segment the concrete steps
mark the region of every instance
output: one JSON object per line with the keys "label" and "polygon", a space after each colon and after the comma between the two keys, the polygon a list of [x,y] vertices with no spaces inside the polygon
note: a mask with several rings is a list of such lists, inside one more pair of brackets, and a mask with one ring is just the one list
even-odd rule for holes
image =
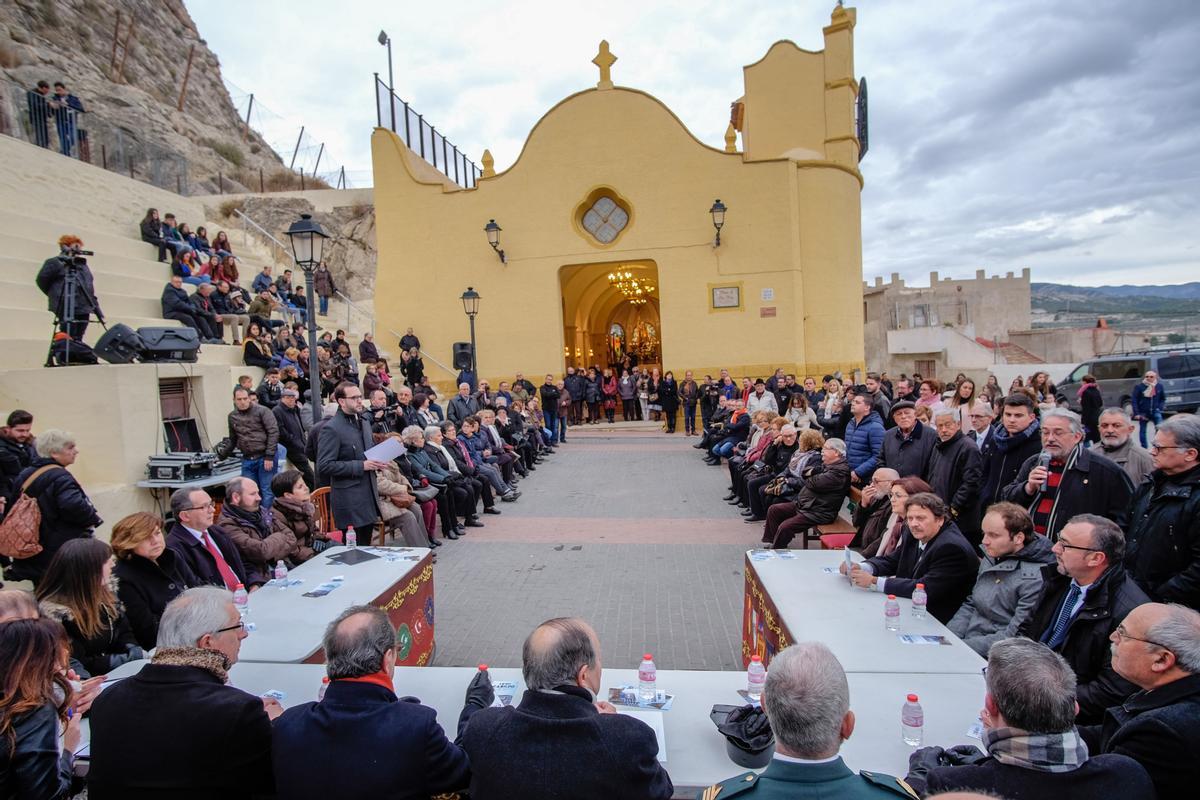
{"label": "concrete steps", "polygon": [[[115,294],[104,290],[105,286],[97,285],[97,294],[106,318],[118,321],[124,321],[126,317],[154,318],[161,312],[160,288],[151,296],[136,296],[129,294]],[[5,305],[33,309],[45,308],[47,303],[45,295],[31,282],[19,282],[0,278],[0,297]]]}
{"label": "concrete steps", "polygon": [[64,221],[57,221],[25,216],[11,210],[0,210],[0,236],[14,236],[39,242],[51,256],[56,252],[58,237],[66,233],[71,233],[83,239],[85,249],[114,256],[123,256],[134,259],[146,259],[148,254],[151,261],[157,258],[157,248],[141,241],[138,226],[138,220],[131,220],[128,232],[101,231],[83,227]]}

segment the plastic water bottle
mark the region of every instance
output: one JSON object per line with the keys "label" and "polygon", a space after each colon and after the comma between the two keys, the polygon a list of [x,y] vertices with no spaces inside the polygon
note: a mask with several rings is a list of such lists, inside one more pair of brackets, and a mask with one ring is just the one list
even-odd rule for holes
{"label": "plastic water bottle", "polygon": [[233,594],[233,602],[239,613],[240,618],[248,615],[248,593],[242,584],[238,583]]}
{"label": "plastic water bottle", "polygon": [[923,739],[923,711],[916,694],[908,694],[902,709],[901,719],[902,727],[902,738],[905,744],[915,747],[921,746]]}
{"label": "plastic water bottle", "polygon": [[895,631],[899,629],[900,625],[900,608],[895,595],[889,594],[886,599],[884,607],[885,625],[886,630]]}
{"label": "plastic water bottle", "polygon": [[357,548],[357,537],[353,526],[347,526],[345,534],[345,545],[350,548]]}
{"label": "plastic water bottle", "polygon": [[924,583],[918,583],[912,595],[912,617],[919,619],[923,619],[927,617],[927,595]]}
{"label": "plastic water bottle", "polygon": [[320,702],[322,701],[325,695],[329,685],[330,681],[329,676],[322,677],[322,682],[318,692],[317,701]]}
{"label": "plastic water bottle", "polygon": [[751,657],[751,661],[747,670],[747,693],[749,700],[756,702],[760,702],[766,677],[766,669],[760,656],[756,654]]}
{"label": "plastic water bottle", "polygon": [[639,688],[639,703],[649,703],[654,701],[657,695],[656,680],[656,666],[650,653],[645,653],[638,670]]}
{"label": "plastic water bottle", "polygon": [[278,560],[274,570],[274,580],[279,583],[279,587],[281,590],[287,588],[286,584],[288,573],[287,567],[283,560]]}

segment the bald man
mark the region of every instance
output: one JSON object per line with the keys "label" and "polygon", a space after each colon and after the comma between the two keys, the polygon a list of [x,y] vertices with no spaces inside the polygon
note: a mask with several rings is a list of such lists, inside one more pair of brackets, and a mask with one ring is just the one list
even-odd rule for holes
{"label": "bald man", "polygon": [[[322,643],[330,682],[323,700],[298,704],[285,711],[274,723],[272,751],[278,796],[301,800],[317,800],[334,797],[344,800],[372,800],[383,797],[411,800],[461,791],[467,787],[470,769],[465,751],[450,740],[437,720],[437,711],[410,697],[398,698],[393,685],[397,657],[395,631],[386,613],[372,606],[351,606],[327,626]],[[460,720],[461,727],[476,711],[490,704],[495,697],[484,672],[472,682]]]}
{"label": "bald man", "polygon": [[523,650],[523,675],[527,687],[518,707],[484,708],[473,716],[461,739],[473,769],[469,795],[475,800],[495,800],[570,797],[574,800],[646,800],[671,798],[674,785],[658,760],[655,732],[639,720],[615,713],[614,707],[595,698],[601,687],[600,643],[594,630],[580,618],[555,618],[542,623],[526,639]]}
{"label": "bald man", "polygon": [[1183,605],[1147,603],[1132,610],[1110,636],[1113,669],[1141,689],[1120,705],[1108,708],[1100,725],[1079,728],[1091,752],[1120,754],[1134,758],[1148,771],[1160,798],[1191,796],[1200,782],[1200,699],[1200,613]]}
{"label": "bald man", "polygon": [[850,546],[856,548],[860,548],[865,558],[877,555],[878,548],[886,529],[886,524],[892,512],[889,492],[893,483],[901,478],[899,471],[890,467],[880,467],[874,472],[868,485],[863,488],[861,501],[854,513],[852,521],[856,530],[856,535]]}

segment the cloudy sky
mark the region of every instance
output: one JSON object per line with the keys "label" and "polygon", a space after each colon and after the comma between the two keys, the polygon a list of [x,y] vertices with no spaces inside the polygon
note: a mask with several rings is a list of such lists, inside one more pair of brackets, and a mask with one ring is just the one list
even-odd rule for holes
{"label": "cloudy sky", "polygon": [[[1101,0],[935,2],[859,0],[855,72],[869,79],[871,135],[863,197],[864,272],[867,279],[894,272],[923,283],[932,269],[954,277],[1032,268],[1034,280],[1083,284],[1174,283],[1200,279],[1200,22],[1200,1],[1178,0],[1138,3]],[[551,105],[597,81],[591,60],[602,37],[620,59],[612,70],[616,84],[643,89],[663,100],[701,140],[722,147],[729,102],[742,94],[742,67],[759,59],[774,40],[789,38],[805,49],[820,49],[833,0],[746,3],[609,0],[600,3],[459,1],[384,4],[370,0],[184,0],[202,35],[221,60],[225,77],[262,103],[273,141],[293,142],[301,124],[328,149],[321,169],[344,164],[350,175],[369,182],[369,136],[376,119],[371,73],[387,74],[386,50],[374,41],[381,27],[392,36],[396,91],[475,160],[489,147],[500,170],[514,162],[530,129]]]}

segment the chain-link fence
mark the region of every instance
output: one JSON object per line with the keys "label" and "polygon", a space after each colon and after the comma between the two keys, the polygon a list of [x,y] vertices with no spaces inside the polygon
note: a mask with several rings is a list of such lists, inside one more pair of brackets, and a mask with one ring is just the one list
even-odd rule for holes
{"label": "chain-link fence", "polygon": [[134,132],[117,125],[94,113],[89,113],[78,98],[66,92],[57,93],[50,87],[26,89],[4,82],[0,87],[0,133],[5,134],[86,162],[183,195],[189,194],[188,160],[174,150],[137,138]]}

